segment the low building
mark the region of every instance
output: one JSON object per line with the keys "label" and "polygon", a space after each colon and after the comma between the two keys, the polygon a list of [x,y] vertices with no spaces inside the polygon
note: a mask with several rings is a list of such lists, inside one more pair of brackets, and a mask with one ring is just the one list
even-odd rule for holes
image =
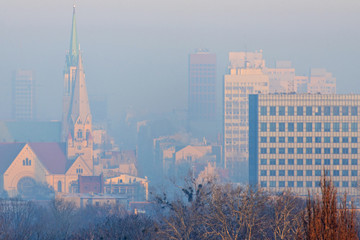
{"label": "low building", "polygon": [[123,196],[130,201],[147,201],[149,193],[148,187],[149,183],[146,177],[145,178],[141,178],[129,175],[123,174],[116,177],[105,179],[105,194],[114,194]]}

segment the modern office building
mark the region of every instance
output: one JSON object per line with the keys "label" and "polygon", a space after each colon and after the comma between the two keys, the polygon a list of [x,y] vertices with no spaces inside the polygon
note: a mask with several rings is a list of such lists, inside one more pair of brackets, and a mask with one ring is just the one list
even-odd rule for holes
{"label": "modern office building", "polygon": [[34,116],[34,105],[35,107],[34,100],[34,76],[33,71],[29,70],[18,70],[13,73],[12,86],[12,112],[13,120],[22,121],[28,121],[33,120]]}
{"label": "modern office building", "polygon": [[224,76],[224,90],[223,109],[224,113],[223,117],[224,127],[223,131],[224,137],[224,167],[228,170],[230,178],[234,181],[241,182],[248,182],[248,105],[248,95],[258,93],[269,93],[269,78],[263,71],[264,63],[261,52],[249,53],[229,53],[229,74]]}
{"label": "modern office building", "polygon": [[294,84],[295,82],[295,69],[291,66],[291,62],[289,61],[276,61],[275,68],[267,68],[263,71],[269,76],[269,92],[272,93],[288,93],[295,92]]}
{"label": "modern office building", "polygon": [[256,184],[268,190],[281,191],[288,188],[301,195],[306,195],[308,190],[318,192],[321,177],[324,172],[331,177],[333,182],[339,193],[346,192],[350,195],[359,195],[359,146],[360,95],[351,94],[343,95],[297,94],[260,94],[249,96],[249,178],[250,184]]}
{"label": "modern office building", "polygon": [[310,77],[309,82],[307,86],[307,92],[312,93],[331,94],[335,94],[336,92],[336,78],[332,76],[332,73],[328,72],[324,69],[312,68],[310,73]]}
{"label": "modern office building", "polygon": [[194,54],[190,54],[189,59],[189,75],[188,112],[190,120],[208,120],[212,121],[216,120],[216,55],[208,52],[199,50]]}

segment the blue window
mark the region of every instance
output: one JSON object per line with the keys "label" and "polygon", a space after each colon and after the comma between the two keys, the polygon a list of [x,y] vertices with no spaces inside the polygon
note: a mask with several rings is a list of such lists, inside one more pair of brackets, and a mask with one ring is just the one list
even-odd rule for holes
{"label": "blue window", "polygon": [[294,165],[294,159],[288,159],[288,165]]}
{"label": "blue window", "polygon": [[330,165],[330,159],[324,159],[324,165]]}
{"label": "blue window", "polygon": [[321,176],[321,170],[315,170],[315,176]]}
{"label": "blue window", "polygon": [[285,123],[279,123],[279,131],[281,132],[285,132]]}
{"label": "blue window", "polygon": [[288,176],[294,176],[294,170],[288,170]]}
{"label": "blue window", "polygon": [[349,149],[347,148],[342,148],[342,153],[344,154],[348,154],[349,153]]}
{"label": "blue window", "polygon": [[262,188],[267,187],[267,182],[265,181],[261,181],[261,187],[264,187]]}
{"label": "blue window", "polygon": [[342,159],[342,165],[348,165],[348,159]]}
{"label": "blue window", "polygon": [[275,116],[276,114],[276,107],[274,106],[270,106],[270,116]]}
{"label": "blue window", "polygon": [[319,122],[315,123],[315,132],[321,132],[321,124],[322,123]]}
{"label": "blue window", "polygon": [[315,137],[315,143],[321,143],[321,137]]}
{"label": "blue window", "polygon": [[348,116],[349,114],[349,110],[348,106],[343,106],[342,109],[342,115],[344,116]]}
{"label": "blue window", "polygon": [[306,181],[306,187],[310,188],[313,187],[312,181]]}
{"label": "blue window", "polygon": [[260,140],[261,143],[266,143],[267,141],[267,137],[261,137]]}
{"label": "blue window", "polygon": [[333,172],[333,176],[339,176],[339,170],[334,170]]}
{"label": "blue window", "polygon": [[267,107],[263,106],[261,107],[261,111],[260,111],[262,116],[266,116],[267,114]]}
{"label": "blue window", "polygon": [[356,159],[351,159],[351,165],[358,165],[358,160]]}
{"label": "blue window", "polygon": [[312,137],[306,137],[306,143],[312,143]]}
{"label": "blue window", "polygon": [[306,154],[312,154],[312,148],[306,148]]}
{"label": "blue window", "polygon": [[333,148],[333,153],[335,154],[339,154],[340,153],[340,149],[338,148]]}
{"label": "blue window", "polygon": [[303,143],[303,137],[297,137],[297,142],[299,143]]}
{"label": "blue window", "polygon": [[285,148],[279,148],[279,154],[285,154]]}
{"label": "blue window", "polygon": [[267,149],[265,148],[261,148],[260,150],[261,154],[266,154],[267,153]]}
{"label": "blue window", "polygon": [[294,143],[294,137],[288,137],[288,143]]}
{"label": "blue window", "polygon": [[260,173],[261,176],[267,176],[267,171],[265,170],[261,170]]}
{"label": "blue window", "polygon": [[321,159],[315,159],[315,165],[321,165]]}
{"label": "blue window", "polygon": [[324,109],[324,116],[330,116],[330,106],[325,106]]}
{"label": "blue window", "polygon": [[294,132],[294,123],[288,123],[288,132]]}
{"label": "blue window", "polygon": [[285,143],[285,137],[279,137],[279,143]]}
{"label": "blue window", "polygon": [[288,181],[288,186],[289,188],[294,187],[294,181]]}
{"label": "blue window", "polygon": [[315,113],[316,116],[321,116],[321,111],[322,113],[321,108],[321,106],[319,106],[315,109],[317,109]]}
{"label": "blue window", "polygon": [[270,159],[270,165],[276,165],[276,159]]}
{"label": "blue window", "polygon": [[347,170],[343,170],[342,172],[342,176],[349,176],[349,171]]}
{"label": "blue window", "polygon": [[351,154],[357,154],[358,153],[358,149],[356,148],[351,148]]}
{"label": "blue window", "polygon": [[324,154],[330,154],[330,148],[324,148]]}
{"label": "blue window", "polygon": [[339,165],[339,159],[333,159],[333,165]]}
{"label": "blue window", "polygon": [[351,109],[351,115],[353,116],[357,116],[358,114],[358,110],[357,106],[352,106]]}
{"label": "blue window", "polygon": [[349,185],[348,181],[343,181],[342,184],[343,187],[349,187]]}
{"label": "blue window", "polygon": [[279,159],[279,165],[285,165],[285,159]]}
{"label": "blue window", "polygon": [[351,176],[357,176],[358,175],[358,171],[356,170],[351,170]]}
{"label": "blue window", "polygon": [[274,170],[270,170],[270,176],[276,176],[276,171]]}
{"label": "blue window", "polygon": [[261,132],[267,132],[267,123],[261,123],[261,124],[260,128]]}
{"label": "blue window", "polygon": [[339,106],[334,106],[333,109],[333,115],[335,116],[339,116],[340,114],[340,110]]}
{"label": "blue window", "polygon": [[276,137],[270,137],[270,143],[276,143]]}
{"label": "blue window", "polygon": [[306,176],[312,176],[312,170],[306,170]]}
{"label": "blue window", "polygon": [[321,154],[321,148],[315,148],[315,154]]}
{"label": "blue window", "polygon": [[334,186],[335,187],[340,187],[340,182],[339,181],[335,181],[333,182]]}
{"label": "blue window", "polygon": [[325,177],[326,176],[330,176],[330,170],[324,170]]}
{"label": "blue window", "polygon": [[297,165],[303,165],[303,159],[297,159]]}
{"label": "blue window", "polygon": [[351,137],[351,142],[353,143],[357,143],[358,142],[358,138],[356,137]]}
{"label": "blue window", "polygon": [[343,137],[342,140],[343,143],[348,143],[349,142],[349,138],[347,137]]}
{"label": "blue window", "polygon": [[294,154],[294,148],[288,148],[288,154]]}
{"label": "blue window", "polygon": [[302,106],[298,106],[297,109],[297,116],[303,116],[303,107]]}
{"label": "blue window", "polygon": [[270,183],[270,187],[276,187],[276,183],[277,182],[273,181],[268,182]]}
{"label": "blue window", "polygon": [[331,128],[331,126],[329,122],[325,122],[324,125],[324,132],[330,132]]}
{"label": "blue window", "polygon": [[348,132],[349,130],[349,123],[342,123],[342,131],[344,132]]}
{"label": "blue window", "polygon": [[267,165],[267,159],[261,159],[261,165]]}
{"label": "blue window", "polygon": [[340,123],[336,122],[334,123],[333,124],[333,131],[335,132],[339,132],[340,130]]}
{"label": "blue window", "polygon": [[294,116],[294,107],[293,106],[289,106],[288,109],[288,115],[290,116]]}
{"label": "blue window", "polygon": [[334,137],[333,140],[334,143],[339,143],[340,141],[339,137]]}
{"label": "blue window", "polygon": [[297,148],[297,154],[303,154],[303,148]]}
{"label": "blue window", "polygon": [[306,109],[306,115],[308,116],[312,116],[312,107],[311,106],[307,106]]}
{"label": "blue window", "polygon": [[285,181],[279,181],[279,187],[285,187]]}
{"label": "blue window", "polygon": [[297,176],[303,176],[303,170],[297,170]]}
{"label": "blue window", "polygon": [[297,132],[303,132],[303,123],[297,123]]}
{"label": "blue window", "polygon": [[279,170],[279,176],[285,176],[285,170]]}
{"label": "blue window", "polygon": [[312,165],[312,159],[306,159],[306,165]]}
{"label": "blue window", "polygon": [[324,143],[330,143],[330,137],[324,137]]}
{"label": "blue window", "polygon": [[351,187],[357,188],[358,184],[357,185],[357,181],[352,181],[351,183]]}
{"label": "blue window", "polygon": [[303,187],[303,181],[297,181],[297,187]]}
{"label": "blue window", "polygon": [[276,148],[270,148],[270,154],[276,154]]}
{"label": "blue window", "polygon": [[358,130],[358,123],[351,123],[351,132],[357,132]]}
{"label": "blue window", "polygon": [[285,116],[285,107],[284,106],[280,106],[279,109],[279,116]]}
{"label": "blue window", "polygon": [[275,132],[276,130],[276,123],[272,122],[270,124],[270,132]]}
{"label": "blue window", "polygon": [[315,187],[321,187],[321,182],[319,181],[315,181]]}
{"label": "blue window", "polygon": [[306,132],[312,132],[312,123],[306,123]]}

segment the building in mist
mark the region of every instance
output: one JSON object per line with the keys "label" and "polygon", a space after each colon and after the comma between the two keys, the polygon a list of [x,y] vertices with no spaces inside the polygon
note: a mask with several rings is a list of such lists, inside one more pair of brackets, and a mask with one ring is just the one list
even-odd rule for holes
{"label": "building in mist", "polygon": [[265,68],[264,71],[269,77],[269,92],[272,93],[288,93],[295,92],[294,84],[295,80],[295,69],[291,66],[291,62],[289,61],[276,61],[276,63],[275,68]]}
{"label": "building in mist", "polygon": [[309,82],[307,86],[307,92],[312,93],[331,94],[335,94],[336,92],[336,78],[332,76],[332,73],[326,71],[326,69],[322,69],[312,68],[310,72],[310,77]]}
{"label": "building in mist", "polygon": [[33,71],[29,70],[18,70],[13,73],[12,84],[12,114],[13,120],[20,121],[30,121],[34,119],[35,113],[35,84],[34,75]]}
{"label": "building in mist", "polygon": [[261,51],[253,53],[233,52],[229,52],[229,74],[224,76],[224,99],[223,103],[224,119],[224,167],[229,170],[230,178],[235,181],[248,182],[248,136],[248,95],[256,93],[269,93],[269,77],[263,72],[265,65]]}
{"label": "building in mist", "polygon": [[264,189],[280,192],[287,188],[301,195],[308,195],[308,190],[320,193],[320,179],[324,172],[331,177],[334,185],[339,193],[346,193],[353,195],[359,195],[359,153],[360,143],[359,139],[360,105],[360,95],[346,94],[342,95],[302,94],[261,94],[249,96],[249,175],[250,184],[260,185]]}
{"label": "building in mist", "polygon": [[216,55],[205,50],[198,50],[197,52],[189,55],[188,104],[188,113],[189,127],[194,136],[200,138],[204,137],[216,139],[217,131],[216,122],[217,118],[216,109],[217,111],[216,96]]}

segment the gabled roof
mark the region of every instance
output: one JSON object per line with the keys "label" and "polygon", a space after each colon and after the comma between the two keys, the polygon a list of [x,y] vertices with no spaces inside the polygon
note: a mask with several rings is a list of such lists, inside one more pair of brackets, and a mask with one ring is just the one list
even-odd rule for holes
{"label": "gabled roof", "polygon": [[88,171],[92,172],[91,170],[84,160],[81,155],[76,157],[71,161],[68,161],[66,165],[66,171],[64,172],[68,172],[68,170],[75,164],[79,164],[77,163],[82,162]]}
{"label": "gabled roof", "polygon": [[66,166],[67,160],[65,154],[65,144],[53,143],[29,143],[29,145],[34,152],[38,158],[49,172],[53,174],[64,174],[66,170]]}
{"label": "gabled roof", "polygon": [[24,147],[25,145],[25,143],[0,143],[0,173],[3,174],[9,167],[20,152]]}

